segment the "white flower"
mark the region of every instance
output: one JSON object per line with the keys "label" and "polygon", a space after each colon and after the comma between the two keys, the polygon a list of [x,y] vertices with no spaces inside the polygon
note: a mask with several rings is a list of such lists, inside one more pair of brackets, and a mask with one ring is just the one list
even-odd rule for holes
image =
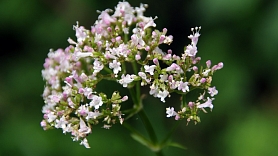
{"label": "white flower", "polygon": [[97,111],[93,112],[88,112],[88,117],[87,115],[86,120],[92,119],[96,119],[97,117],[101,115],[102,114]]}
{"label": "white flower", "polygon": [[210,69],[206,69],[208,70],[204,70],[202,74],[204,75],[202,76],[208,76],[208,73],[212,70]]}
{"label": "white flower", "polygon": [[176,89],[178,87],[179,83],[178,82],[180,81],[175,82],[177,81],[173,80],[170,82],[169,81],[170,89]]}
{"label": "white flower", "polygon": [[91,133],[91,128],[85,125],[87,124],[81,119],[83,118],[80,118],[80,125],[79,123],[80,128],[79,128],[78,132],[82,134],[80,135],[86,134],[84,135]]}
{"label": "white flower", "polygon": [[214,87],[210,87],[208,88],[208,92],[212,97],[218,94],[218,89],[217,91],[215,85]]}
{"label": "white flower", "polygon": [[79,77],[81,82],[87,81],[88,80],[88,76],[84,73],[82,73]]}
{"label": "white flower", "polygon": [[164,56],[165,54],[160,48],[156,47],[153,51],[155,53],[160,54]]}
{"label": "white flower", "polygon": [[84,105],[82,105],[78,108],[77,112],[82,116],[86,116],[88,114],[89,110],[88,106]]}
{"label": "white flower", "polygon": [[68,122],[65,117],[66,116],[61,116],[63,117],[59,119],[56,119],[55,123],[56,122],[55,126],[56,128],[60,128],[65,129],[67,126],[66,125]]}
{"label": "white flower", "polygon": [[116,74],[117,75],[120,70],[121,72],[121,63],[116,61],[117,60],[113,60],[113,62],[111,63],[109,63],[109,68],[112,69],[113,69],[114,74]]}
{"label": "white flower", "polygon": [[132,82],[133,82],[134,78],[132,77],[136,76],[132,74],[132,75],[127,74],[126,77],[124,74],[122,75],[120,80],[118,80],[119,83],[123,85],[123,87],[127,87],[128,84]]}
{"label": "white flower", "polygon": [[119,56],[127,57],[130,51],[127,46],[128,45],[122,44],[121,43],[117,49],[118,52],[117,53],[118,57]]}
{"label": "white flower", "polygon": [[138,17],[142,17],[143,15],[143,11],[144,13],[146,9],[145,8],[146,5],[145,5],[141,3],[140,6],[141,7],[135,7],[135,11],[136,11]]}
{"label": "white flower", "polygon": [[160,81],[163,82],[168,82],[168,74],[164,74],[166,75],[160,75]]}
{"label": "white flower", "polygon": [[144,66],[145,72],[147,72],[151,74],[149,75],[154,75],[154,70],[156,66],[157,65],[150,65],[152,66],[146,65]]}
{"label": "white flower", "polygon": [[177,115],[177,113],[175,112],[173,107],[169,108],[171,107],[167,108],[166,107],[166,112],[167,116],[165,117],[172,117]]}
{"label": "white flower", "polygon": [[202,108],[209,107],[212,111],[213,107],[212,101],[215,99],[212,98],[211,100],[208,96],[207,98],[207,101],[205,103],[198,105],[197,104],[197,108]]}
{"label": "white flower", "polygon": [[142,79],[146,80],[147,78],[146,74],[143,72],[138,72],[138,74]]}
{"label": "white flower", "polygon": [[193,32],[193,36],[191,33],[190,37],[189,35],[188,38],[191,39],[192,43],[192,45],[197,45],[198,39],[200,35],[199,30],[200,32],[201,27],[195,27],[195,31],[197,32],[194,32],[194,28],[191,29],[192,33]]}
{"label": "white flower", "polygon": [[101,62],[96,59],[95,60],[93,64],[95,65],[93,66],[94,72],[93,73],[95,74],[101,71],[104,67],[104,66]]}
{"label": "white flower", "polygon": [[165,98],[168,96],[169,92],[166,90],[162,91],[159,91],[157,95],[157,97],[161,99],[162,102],[165,102]]}
{"label": "white flower", "polygon": [[167,67],[166,70],[167,71],[176,71],[176,73],[181,74],[179,73],[183,73],[183,71],[181,67],[177,64],[176,63],[172,63],[171,66]]}
{"label": "white flower", "polygon": [[183,82],[181,80],[178,86],[178,90],[183,90],[181,91],[186,92],[187,91],[188,92],[189,91],[188,82]]}
{"label": "white flower", "polygon": [[111,25],[109,24],[115,22],[115,19],[110,16],[107,12],[108,11],[102,11],[98,18],[101,19],[102,19],[103,24],[107,25]]}
{"label": "white flower", "polygon": [[88,57],[90,57],[88,56],[93,57],[93,53],[91,52],[84,52],[79,51],[75,52],[72,56],[74,61],[77,61],[81,58]]}
{"label": "white flower", "polygon": [[127,46],[128,45],[122,44],[120,44],[117,48],[113,47],[114,48],[109,48],[110,55],[113,55],[108,57],[111,57],[109,58],[115,59],[117,58],[115,56],[121,57],[119,56],[127,57],[127,55],[128,55],[130,51]]}
{"label": "white flower", "polygon": [[49,96],[51,103],[57,103],[61,100],[62,96],[61,94],[53,94],[55,95],[51,95]]}
{"label": "white flower", "polygon": [[150,87],[150,89],[149,94],[155,96],[153,97],[157,97],[157,95],[159,92],[158,86],[155,86],[153,83]]}
{"label": "white flower", "polygon": [[195,57],[196,53],[198,52],[197,49],[196,45],[192,44],[194,45],[189,45],[186,47],[185,54],[191,57]]}
{"label": "white flower", "polygon": [[155,19],[158,17],[156,17],[153,19],[152,17],[147,18],[146,16],[144,19],[143,17],[143,21],[147,23],[146,24],[143,29],[145,30],[146,28],[151,27],[156,27],[156,23],[155,25],[154,20]]}
{"label": "white flower", "polygon": [[[147,79],[147,75],[143,72],[138,72],[138,76],[139,76],[148,83],[150,83],[151,79]],[[142,81],[142,83],[143,83],[143,82]]]}
{"label": "white flower", "polygon": [[67,123],[67,125],[64,129],[63,127],[63,132],[64,134],[68,132],[72,132],[73,129],[70,122],[68,125]]}
{"label": "white flower", "polygon": [[51,112],[47,114],[47,118],[49,118],[47,120],[49,123],[53,121],[57,118],[57,115],[54,114],[54,112]]}
{"label": "white flower", "polygon": [[116,8],[115,7],[115,11],[113,15],[111,16],[116,17],[123,16],[125,21],[128,23],[129,26],[132,22],[134,17],[135,17],[133,13],[134,11],[133,6],[132,8],[128,2],[119,2]]}
{"label": "white flower", "polygon": [[83,91],[84,95],[88,98],[86,99],[91,99],[93,94],[92,95],[93,91],[92,93],[92,88],[90,88],[86,87],[85,89],[84,87],[84,93]]}
{"label": "white flower", "polygon": [[76,32],[77,41],[80,43],[86,39],[87,35],[85,31],[87,30],[83,28],[85,27],[80,26],[82,27],[79,27],[78,25],[78,21],[76,26],[73,26],[73,29],[77,31]]}
{"label": "white flower", "polygon": [[94,43],[99,43],[97,42],[101,41],[101,39],[102,35],[98,33],[95,33]]}
{"label": "white flower", "polygon": [[170,45],[171,44],[173,40],[173,36],[171,34],[170,36],[166,36],[166,37],[163,43]]}
{"label": "white flower", "polygon": [[102,106],[103,102],[101,97],[94,95],[91,102],[90,103],[90,107],[94,106],[95,109],[99,109],[100,106]]}
{"label": "white flower", "polygon": [[109,125],[104,124],[103,128],[108,129],[109,129],[113,126]]}
{"label": "white flower", "polygon": [[67,99],[68,104],[71,108],[75,108],[75,105],[72,101],[70,97]]}
{"label": "white flower", "polygon": [[81,141],[80,145],[84,145],[86,148],[90,148],[90,147],[86,138],[85,138]]}
{"label": "white flower", "polygon": [[132,45],[136,46],[139,45],[141,45],[137,48],[142,47],[145,45],[144,39],[143,41],[142,36],[138,36],[138,34],[133,34],[131,37],[132,41]]}

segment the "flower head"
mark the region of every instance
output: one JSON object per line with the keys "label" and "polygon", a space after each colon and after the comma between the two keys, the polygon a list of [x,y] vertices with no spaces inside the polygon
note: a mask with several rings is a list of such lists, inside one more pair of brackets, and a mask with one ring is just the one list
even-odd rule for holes
{"label": "flower head", "polygon": [[[67,39],[70,45],[64,49],[50,50],[43,66],[42,75],[45,82],[45,87],[42,95],[45,104],[42,109],[43,119],[40,126],[45,130],[53,128],[62,129],[63,133],[70,133],[74,141],[78,141],[87,148],[90,148],[88,141],[85,137],[92,132],[92,127],[97,124],[103,124],[103,128],[110,129],[112,125],[118,123],[123,124],[125,115],[129,117],[139,110],[131,111],[124,111],[129,113],[123,114],[121,108],[122,103],[128,100],[133,100],[133,104],[139,104],[141,100],[139,95],[140,91],[140,86],[149,86],[149,94],[156,98],[159,98],[161,102],[166,103],[166,98],[171,96],[172,93],[180,94],[183,98],[180,111],[175,111],[173,107],[166,108],[166,117],[175,117],[175,121],[185,118],[189,121],[199,122],[198,109],[205,110],[206,107],[213,108],[212,102],[218,93],[215,87],[211,87],[212,77],[215,72],[223,67],[222,61],[216,65],[211,65],[211,61],[207,61],[205,66],[198,66],[201,58],[197,56],[198,50],[197,45],[200,35],[200,27],[192,28],[192,34],[187,37],[192,41],[189,45],[185,46],[184,52],[181,56],[177,55],[169,48],[166,53],[160,48],[163,43],[168,45],[173,42],[173,36],[167,34],[168,29],[157,30],[155,21],[157,17],[148,17],[144,15],[147,5],[141,3],[140,7],[132,7],[128,2],[124,1],[118,3],[114,10],[108,9],[99,12],[98,18],[92,26],[88,29],[78,23],[73,27],[76,39]],[[116,88],[111,97],[108,96],[113,89],[110,85],[109,88],[101,88],[102,84],[106,85],[108,81],[119,83],[125,89],[130,90],[132,98],[125,95],[121,96],[120,93],[121,89]],[[184,98],[190,92],[196,88],[204,91],[197,99],[188,103]],[[134,109],[138,109],[138,105],[134,105]]]}

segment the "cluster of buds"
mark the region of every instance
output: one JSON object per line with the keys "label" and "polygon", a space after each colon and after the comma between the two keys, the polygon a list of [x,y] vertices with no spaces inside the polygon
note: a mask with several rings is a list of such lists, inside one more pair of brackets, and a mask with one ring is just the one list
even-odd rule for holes
{"label": "cluster of buds", "polygon": [[[223,67],[223,62],[211,67],[211,62],[207,61],[206,67],[197,67],[201,57],[196,57],[200,26],[192,29],[193,34],[189,36],[192,43],[185,47],[184,53],[180,56],[173,54],[170,49],[165,52],[159,48],[159,44],[171,44],[174,38],[170,35],[166,35],[167,29],[165,28],[161,31],[152,29],[157,26],[154,21],[157,18],[145,17],[143,13],[148,5],[141,4],[140,7],[131,7],[128,2],[119,2],[114,11],[110,9],[100,12],[98,19],[89,31],[78,24],[72,27],[75,31],[77,40],[68,39],[69,45],[66,49],[50,50],[42,71],[42,75],[46,83],[43,94],[44,104],[42,111],[44,115],[41,125],[45,130],[52,128],[61,128],[64,133],[71,133],[73,140],[78,141],[87,148],[90,148],[86,137],[92,130],[92,126],[102,122],[104,123],[104,128],[109,128],[116,123],[123,123],[124,119],[121,109],[121,103],[129,99],[127,95],[121,96],[117,90],[109,97],[104,93],[97,91],[97,87],[100,81],[105,80],[110,80],[120,84],[125,88],[129,88],[133,87],[135,83],[139,83],[143,86],[148,85],[150,89],[149,93],[155,97],[159,98],[162,102],[174,92],[184,95],[194,89],[201,89],[205,92],[194,102],[188,102],[184,101],[180,111],[176,112],[173,107],[166,109],[167,118],[174,116],[177,120],[184,118],[190,120],[199,121],[197,114],[199,109],[205,111],[206,106],[212,109],[212,100],[215,98],[204,97],[208,94],[212,97],[218,93],[215,87],[210,87],[213,73]],[[126,67],[131,64],[136,64],[138,68],[132,72],[129,72]]]}

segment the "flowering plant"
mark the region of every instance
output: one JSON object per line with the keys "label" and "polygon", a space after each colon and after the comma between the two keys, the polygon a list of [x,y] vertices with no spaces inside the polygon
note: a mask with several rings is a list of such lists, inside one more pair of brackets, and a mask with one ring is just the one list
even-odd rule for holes
{"label": "flowering plant", "polygon": [[[207,61],[204,67],[199,65],[201,58],[196,56],[200,27],[192,28],[192,34],[188,37],[191,41],[190,45],[185,46],[184,51],[181,56],[175,55],[170,49],[165,52],[159,47],[162,44],[170,44],[173,40],[173,36],[167,34],[167,29],[165,28],[161,31],[152,29],[157,26],[154,21],[157,18],[147,17],[143,15],[147,5],[142,4],[138,7],[132,8],[128,2],[119,2],[114,11],[109,9],[102,11],[94,25],[88,30],[81,26],[77,23],[73,28],[75,32],[77,40],[68,39],[69,45],[65,50],[59,49],[55,51],[51,50],[45,60],[42,76],[46,82],[43,94],[44,104],[42,111],[44,115],[41,124],[44,130],[54,128],[58,128],[62,129],[63,133],[70,133],[74,141],[78,141],[87,148],[90,148],[88,141],[85,137],[92,132],[92,126],[104,122],[103,128],[109,129],[113,124],[120,123],[133,132],[133,137],[142,144],[146,145],[155,152],[159,153],[164,146],[169,145],[169,136],[160,145],[157,140],[151,124],[148,119],[144,111],[143,107],[141,91],[141,86],[150,86],[149,94],[159,99],[164,103],[173,92],[181,95],[181,103],[180,110],[176,112],[173,107],[166,108],[166,117],[175,117],[175,120],[185,119],[189,122],[192,121],[196,123],[201,122],[198,113],[201,111],[206,112],[205,108],[208,107],[212,110],[214,97],[218,92],[215,87],[211,87],[212,77],[215,72],[223,67],[223,63],[212,66],[211,61]],[[111,95],[98,91],[98,84],[102,81],[112,81],[119,84],[130,91],[130,95],[123,95],[117,90]],[[136,114],[139,115],[150,136],[150,140],[140,134],[124,121]],[[203,91],[195,101],[186,101],[186,96],[190,91],[197,89]],[[123,110],[120,107],[131,97],[133,104],[133,109]],[[132,71],[127,67],[132,66]]]}

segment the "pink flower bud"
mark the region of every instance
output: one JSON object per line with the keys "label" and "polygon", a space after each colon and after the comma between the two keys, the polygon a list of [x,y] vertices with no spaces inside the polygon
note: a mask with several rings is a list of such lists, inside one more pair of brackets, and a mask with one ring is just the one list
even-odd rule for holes
{"label": "pink flower bud", "polygon": [[62,116],[64,113],[64,111],[58,111],[57,114],[58,116]]}
{"label": "pink flower bud", "polygon": [[167,28],[163,28],[163,33],[166,34],[167,32]]}
{"label": "pink flower bud", "polygon": [[193,102],[189,102],[188,105],[191,109],[193,108],[194,104]]}
{"label": "pink flower bud", "polygon": [[194,59],[192,63],[194,64],[198,63],[201,59],[201,57],[198,57]]}
{"label": "pink flower bud", "polygon": [[121,40],[121,36],[117,36],[116,39],[117,42],[120,42]]}
{"label": "pink flower bud", "polygon": [[124,22],[123,20],[122,25],[125,26],[127,22],[125,20]]}
{"label": "pink flower bud", "polygon": [[111,27],[108,27],[107,30],[109,32],[113,31],[112,30]]}
{"label": "pink flower bud", "polygon": [[97,44],[99,47],[103,44],[102,43],[101,41],[98,41]]}
{"label": "pink flower bud", "polygon": [[224,64],[221,62],[219,63],[218,64],[218,70],[223,68]]}
{"label": "pink flower bud", "polygon": [[47,123],[43,120],[43,122],[42,120],[40,124],[41,126],[42,127],[46,127]]}
{"label": "pink flower bud", "polygon": [[219,63],[217,64],[219,65],[215,65],[212,67],[212,71],[215,71],[223,68],[224,64],[221,62]]}
{"label": "pink flower bud", "polygon": [[205,83],[206,82],[206,78],[202,78],[200,81],[201,83]]}
{"label": "pink flower bud", "polygon": [[161,35],[159,40],[159,44],[163,43],[163,42],[165,39],[165,35]]}
{"label": "pink flower bud", "polygon": [[48,119],[48,114],[44,114],[43,117],[44,119]]}
{"label": "pink flower bud", "polygon": [[79,68],[80,66],[81,68],[81,62],[79,61],[75,63],[75,67]]}
{"label": "pink flower bud", "polygon": [[169,53],[167,54],[172,54],[172,50],[170,49],[169,48],[167,52]]}
{"label": "pink flower bud", "polygon": [[136,56],[135,54],[135,60],[137,60],[137,61],[141,59],[141,57],[138,53]]}
{"label": "pink flower bud", "polygon": [[124,96],[124,98],[123,96],[121,100],[123,101],[123,102],[127,100],[128,100],[128,96]]}
{"label": "pink flower bud", "polygon": [[198,67],[197,66],[193,66],[192,70],[193,69],[196,73],[198,71]]}
{"label": "pink flower bud", "polygon": [[206,62],[207,68],[210,68],[211,64],[211,61],[209,60],[207,61]]}
{"label": "pink flower bud", "polygon": [[157,35],[155,31],[153,31],[152,34],[152,38],[155,38]]}
{"label": "pink flower bud", "polygon": [[83,94],[84,93],[84,89],[83,88],[79,88],[78,92],[79,94]]}
{"label": "pink flower bud", "polygon": [[96,30],[94,26],[92,26],[91,29],[92,34],[95,34]]}
{"label": "pink flower bud", "polygon": [[180,118],[181,117],[177,114],[175,117],[175,120],[179,120]]}
{"label": "pink flower bud", "polygon": [[144,49],[147,51],[151,50],[150,49],[150,47],[148,46]]}
{"label": "pink flower bud", "polygon": [[158,59],[156,58],[154,58],[153,61],[154,64],[158,65],[159,63]]}
{"label": "pink flower bud", "polygon": [[163,58],[165,60],[170,60],[172,56],[170,55],[172,54],[166,54],[168,55],[164,55]]}
{"label": "pink flower bud", "polygon": [[172,82],[173,78],[173,75],[169,75],[168,80],[170,82]]}
{"label": "pink flower bud", "polygon": [[71,85],[73,84],[73,82],[72,77],[67,77],[66,76],[65,81]]}
{"label": "pink flower bud", "polygon": [[144,24],[145,23],[141,22],[140,21],[139,26],[142,30],[144,28]]}

